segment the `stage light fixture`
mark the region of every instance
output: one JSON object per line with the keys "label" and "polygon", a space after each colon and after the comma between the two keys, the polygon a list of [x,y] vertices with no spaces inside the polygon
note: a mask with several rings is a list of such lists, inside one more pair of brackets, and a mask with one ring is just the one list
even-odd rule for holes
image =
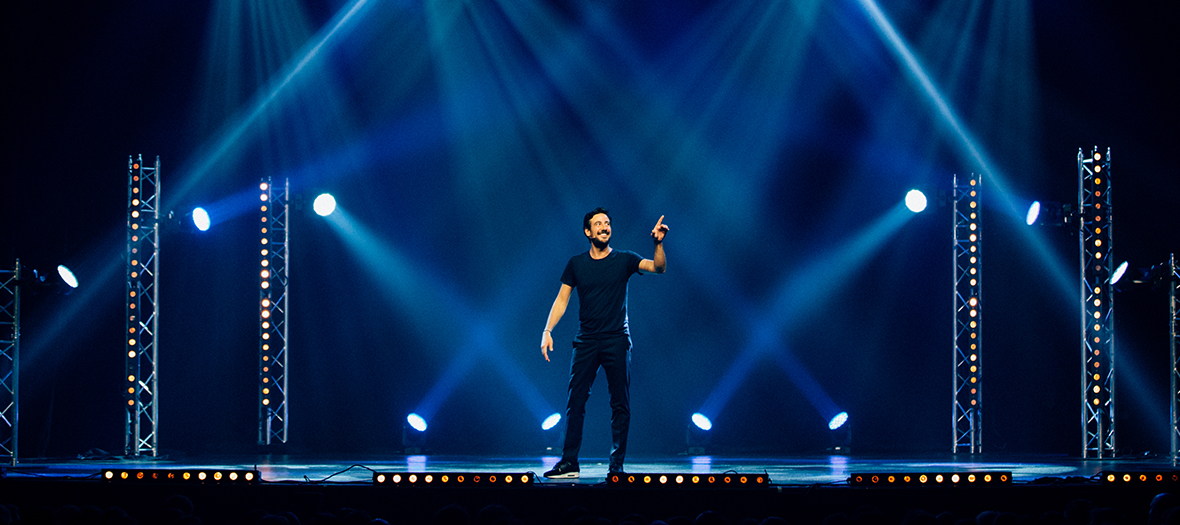
{"label": "stage light fixture", "polygon": [[415,413],[411,413],[406,419],[406,423],[403,426],[402,442],[404,454],[420,454],[424,452],[426,443],[427,433],[426,435],[427,425],[425,419]]}
{"label": "stage light fixture", "polygon": [[547,431],[553,429],[560,421],[562,417],[559,413],[554,413],[549,416],[543,421],[541,426],[542,430]]}
{"label": "stage light fixture", "polygon": [[905,203],[908,209],[913,212],[916,213],[922,212],[927,206],[927,199],[924,193],[915,189],[908,192],[905,197]]}
{"label": "stage light fixture", "polygon": [[690,417],[690,422],[686,428],[686,441],[687,453],[690,455],[701,455],[705,454],[711,440],[711,432],[712,424],[709,418],[700,413],[695,413]]}
{"label": "stage light fixture", "polygon": [[420,432],[425,432],[427,428],[427,424],[425,420],[419,415],[415,413],[412,413],[407,416],[407,421],[412,428]]}
{"label": "stage light fixture", "polygon": [[208,212],[203,207],[195,207],[191,214],[194,225],[198,230],[203,232],[208,230],[210,228],[211,222]]}
{"label": "stage light fixture", "polygon": [[400,487],[474,487],[478,486],[507,488],[518,487],[522,488],[534,486],[535,474],[531,472],[442,472],[420,473],[392,472],[375,472],[373,476],[373,484],[378,485]]}
{"label": "stage light fixture", "polygon": [[160,160],[157,155],[153,164],[146,164],[140,156],[128,158],[128,171],[127,272],[125,295],[125,326],[128,332],[137,336],[130,339],[125,354],[125,377],[131,378],[127,387],[121,387],[126,413],[124,452],[125,456],[158,455],[157,426],[159,411],[156,397],[158,377],[156,334],[158,333],[157,296],[159,281],[159,252],[160,230],[186,225],[171,212],[162,215],[160,187],[158,183]]}
{"label": "stage light fixture", "polygon": [[702,430],[707,431],[711,430],[712,426],[711,420],[703,414],[699,413],[695,413],[691,416],[691,420],[693,424]]}
{"label": "stage light fixture", "polygon": [[1114,457],[1116,453],[1116,405],[1114,345],[1114,313],[1111,259],[1113,244],[1111,228],[1111,157],[1109,148],[1104,155],[1096,149],[1088,156],[1079,147],[1078,154],[1078,237],[1080,245],[1081,265],[1080,275],[1082,311],[1081,356],[1083,368],[1092,372],[1083,375],[1081,395],[1085,407],[1082,413],[1083,441],[1083,458],[1099,458]]}
{"label": "stage light fixture", "polygon": [[68,285],[71,288],[77,288],[79,285],[78,281],[74,273],[67,267],[63,265],[58,265],[57,268],[58,273],[64,283]]}
{"label": "stage light fixture", "polygon": [[828,424],[829,430],[836,430],[840,428],[847,422],[849,417],[847,412],[841,412],[830,419]]}
{"label": "stage light fixture", "polygon": [[1129,472],[1105,471],[1100,474],[1101,479],[1104,484],[1167,484],[1171,485],[1180,483],[1180,471],[1147,471]]}
{"label": "stage light fixture", "polygon": [[848,454],[851,450],[851,423],[847,412],[841,412],[830,419],[828,425],[831,443],[831,447],[827,451],[836,454]]}
{"label": "stage light fixture", "polygon": [[1041,203],[1038,201],[1034,201],[1030,206],[1027,212],[1026,217],[1026,225],[1031,226],[1036,223],[1041,211]]}
{"label": "stage light fixture", "polygon": [[897,486],[920,487],[959,487],[1012,485],[1012,475],[1010,471],[967,471],[965,472],[881,472],[853,473],[846,481],[853,486],[876,486],[880,487]]}
{"label": "stage light fixture", "polygon": [[612,473],[607,478],[607,486],[634,488],[673,489],[687,488],[692,489],[756,489],[769,487],[769,477],[766,473],[754,474],[747,474],[731,472],[721,474],[693,473]]}
{"label": "stage light fixture", "polygon": [[199,484],[205,483],[224,484],[251,484],[262,481],[260,471],[244,469],[208,469],[194,468],[192,469],[107,469],[102,472],[102,478],[107,481],[114,482],[194,483]]}
{"label": "stage light fixture", "polygon": [[1112,275],[1110,283],[1112,286],[1117,284],[1121,279],[1124,275],[1127,270],[1129,265],[1129,261],[1124,261],[1118,266]]}
{"label": "stage light fixture", "polygon": [[541,427],[543,448],[546,453],[552,453],[560,451],[563,446],[564,432],[564,428],[558,424],[562,416],[558,413],[553,413],[543,421]]}
{"label": "stage light fixture", "polygon": [[[42,272],[36,269],[31,270],[32,278],[22,278],[17,283],[25,288],[27,292],[34,294],[45,293],[61,295],[68,295],[78,286],[78,282],[72,271],[64,265],[58,265],[56,269],[56,277],[48,276],[49,272]],[[26,275],[29,270],[25,269]]]}
{"label": "stage light fixture", "polygon": [[980,241],[982,230],[982,218],[979,204],[982,190],[982,177],[971,173],[962,184],[958,175],[954,176],[954,242],[953,249],[955,265],[954,282],[954,345],[953,422],[954,452],[980,453],[982,442],[982,385],[981,381],[983,320],[984,306],[982,298],[982,245]]}
{"label": "stage light fixture", "polygon": [[333,213],[336,208],[336,201],[332,195],[325,193],[316,197],[313,203],[313,210],[319,215],[325,217]]}

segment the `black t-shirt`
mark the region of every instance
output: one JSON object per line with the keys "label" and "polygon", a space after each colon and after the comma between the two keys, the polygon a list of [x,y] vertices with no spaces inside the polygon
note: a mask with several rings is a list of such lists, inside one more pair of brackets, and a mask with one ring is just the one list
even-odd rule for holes
{"label": "black t-shirt", "polygon": [[628,334],[627,305],[628,281],[631,275],[639,273],[639,264],[642,258],[634,252],[616,249],[611,251],[604,259],[596,260],[591,258],[588,251],[571,257],[561,277],[561,282],[576,289],[579,300],[579,329],[577,339],[604,339]]}

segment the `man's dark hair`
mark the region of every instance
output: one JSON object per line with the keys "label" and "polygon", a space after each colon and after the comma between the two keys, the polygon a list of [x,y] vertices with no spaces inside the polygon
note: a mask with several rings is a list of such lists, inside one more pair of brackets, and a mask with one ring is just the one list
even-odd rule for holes
{"label": "man's dark hair", "polygon": [[610,218],[610,214],[608,210],[602,207],[598,207],[586,214],[584,218],[584,230],[591,230],[590,225],[590,221],[592,217],[598,214],[604,214],[608,216],[608,221]]}

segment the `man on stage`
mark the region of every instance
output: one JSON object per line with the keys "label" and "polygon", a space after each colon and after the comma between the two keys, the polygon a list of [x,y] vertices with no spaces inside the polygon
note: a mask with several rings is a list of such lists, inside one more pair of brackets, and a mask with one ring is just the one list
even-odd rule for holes
{"label": "man on stage", "polygon": [[566,417],[566,431],[562,459],[543,476],[550,478],[578,478],[580,472],[578,461],[586,402],[599,367],[605,371],[610,396],[612,440],[609,469],[611,473],[622,472],[629,428],[629,392],[631,348],[627,317],[628,280],[635,272],[664,273],[666,265],[662,242],[669,229],[661,216],[651,233],[654,244],[653,259],[644,259],[634,252],[612,249],[609,244],[611,233],[611,224],[608,210],[600,207],[584,215],[584,234],[591,244],[589,251],[571,257],[561,277],[561,287],[551,308],[541,341],[541,351],[547,362],[553,347],[551,332],[565,312],[572,290],[577,289],[579,301],[579,330],[573,342],[573,347]]}

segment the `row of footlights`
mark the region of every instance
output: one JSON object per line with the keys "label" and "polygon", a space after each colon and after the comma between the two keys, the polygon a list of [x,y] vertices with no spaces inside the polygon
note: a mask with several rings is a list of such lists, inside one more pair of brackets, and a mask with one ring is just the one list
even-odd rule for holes
{"label": "row of footlights", "polygon": [[102,478],[107,481],[118,482],[161,482],[216,483],[255,483],[261,481],[260,470],[219,470],[189,469],[133,469],[129,470],[119,469],[109,469],[102,471]]}
{"label": "row of footlights", "polygon": [[[768,476],[764,474],[709,474],[611,473],[607,479],[607,484],[614,486],[643,487],[710,487],[712,488],[769,486]],[[507,486],[532,486],[536,476],[529,473],[379,473],[374,473],[373,483],[379,485],[414,486],[445,486],[464,485]]]}

